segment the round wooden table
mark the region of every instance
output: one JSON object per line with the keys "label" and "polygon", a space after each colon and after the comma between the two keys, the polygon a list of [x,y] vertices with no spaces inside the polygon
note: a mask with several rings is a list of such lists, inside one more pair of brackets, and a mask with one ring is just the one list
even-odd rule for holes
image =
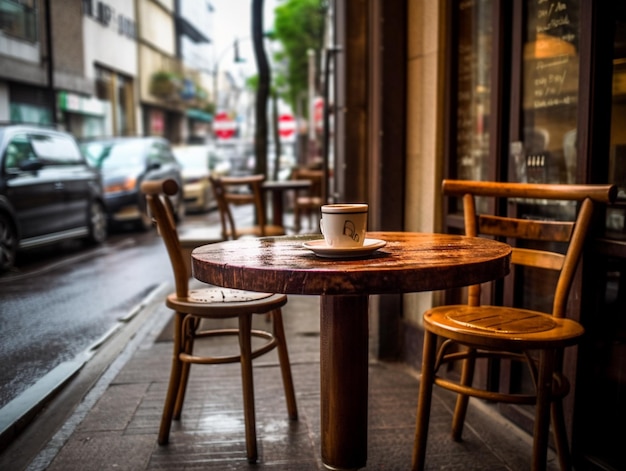
{"label": "round wooden table", "polygon": [[235,240],[202,246],[192,252],[193,276],[202,281],[219,286],[257,291],[305,295],[321,295],[320,312],[321,424],[321,449],[323,463],[330,469],[357,469],[365,466],[367,454],[368,360],[368,296],[374,294],[403,293],[447,289],[499,279],[508,273],[511,249],[507,244],[486,239],[444,234],[396,232],[368,232],[367,238],[386,240],[386,246],[362,258],[331,259],[319,257],[302,244],[319,236],[290,236]]}

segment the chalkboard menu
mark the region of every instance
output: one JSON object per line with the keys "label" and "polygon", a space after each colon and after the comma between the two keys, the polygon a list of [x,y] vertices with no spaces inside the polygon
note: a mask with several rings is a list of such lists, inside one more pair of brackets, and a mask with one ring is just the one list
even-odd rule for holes
{"label": "chalkboard menu", "polygon": [[528,3],[528,37],[524,48],[525,90],[524,109],[540,109],[564,106],[572,106],[577,103],[578,83],[579,0],[535,0]]}

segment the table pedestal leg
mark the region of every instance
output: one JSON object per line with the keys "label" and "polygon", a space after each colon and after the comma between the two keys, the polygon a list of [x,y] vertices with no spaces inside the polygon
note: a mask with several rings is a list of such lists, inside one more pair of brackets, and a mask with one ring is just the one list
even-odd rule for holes
{"label": "table pedestal leg", "polygon": [[283,200],[284,196],[282,191],[272,191],[272,224],[278,226],[283,226]]}
{"label": "table pedestal leg", "polygon": [[356,469],[365,467],[367,455],[368,378],[368,296],[337,296],[321,295],[321,337],[320,351],[321,385],[321,450],[323,464],[330,469]]}

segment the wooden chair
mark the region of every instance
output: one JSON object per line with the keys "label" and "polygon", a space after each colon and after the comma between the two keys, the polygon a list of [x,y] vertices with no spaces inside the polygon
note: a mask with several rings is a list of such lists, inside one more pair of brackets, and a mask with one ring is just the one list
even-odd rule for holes
{"label": "wooden chair", "polygon": [[300,233],[301,227],[301,217],[308,214],[309,220],[308,229],[319,228],[320,208],[323,203],[322,190],[322,180],[324,176],[323,170],[318,170],[302,168],[295,168],[292,173],[292,179],[311,180],[311,187],[307,190],[306,194],[302,194],[298,193],[294,201],[294,213],[295,231]]}
{"label": "wooden chair", "polygon": [[[481,286],[472,286],[468,289],[468,304],[436,307],[425,312],[423,319],[425,331],[420,389],[418,399],[415,440],[413,454],[413,470],[424,470],[433,383],[458,394],[452,425],[452,438],[460,442],[469,396],[491,401],[535,405],[532,470],[545,469],[551,419],[561,468],[569,470],[570,460],[561,400],[569,392],[569,383],[562,373],[564,348],[576,344],[585,331],[580,324],[566,317],[568,296],[590,223],[594,204],[613,202],[617,188],[609,185],[562,185],[507,183],[444,180],[443,194],[462,198],[466,236],[475,237],[481,235],[499,238],[513,245],[511,276],[521,276],[519,270],[531,267],[555,271],[557,280],[550,314],[522,308],[480,304]],[[484,358],[521,361],[527,364],[535,385],[535,393],[517,394],[493,390],[482,390],[472,382],[476,360]],[[476,197],[507,199],[509,203],[544,203],[549,200],[573,202],[579,206],[575,221],[540,220],[523,218],[491,216],[477,212]],[[451,376],[438,373],[457,360],[462,362],[461,378],[455,382]]]}
{"label": "wooden chair", "polygon": [[[278,353],[289,419],[297,420],[297,408],[282,318],[281,309],[287,302],[287,296],[280,294],[262,293],[212,287],[201,289],[189,290],[189,278],[181,250],[170,201],[167,195],[177,194],[179,188],[174,180],[146,181],[141,186],[168,252],[174,275],[176,291],[166,297],[166,305],[175,311],[173,355],[168,389],[163,411],[158,438],[159,445],[168,444],[171,421],[180,419],[191,364],[216,364],[241,362],[247,458],[250,463],[256,462],[258,454],[257,450],[252,360],[276,348]],[[210,357],[195,355],[193,351],[194,343],[197,338],[222,336],[238,336],[240,348],[240,355]],[[202,319],[223,319],[238,318],[238,328],[213,330],[201,328],[200,324]],[[270,313],[273,321],[273,332],[252,329],[253,315]],[[252,336],[264,339],[263,343],[252,349]]]}
{"label": "wooden chair", "polygon": [[[262,174],[242,177],[210,177],[220,216],[223,237],[227,240],[237,239],[243,236],[252,236],[257,237],[285,235],[285,227],[273,225],[267,223],[265,200],[262,187],[265,178]],[[253,209],[253,216],[255,220],[251,226],[237,227],[233,213],[233,207],[243,205],[250,205]]]}

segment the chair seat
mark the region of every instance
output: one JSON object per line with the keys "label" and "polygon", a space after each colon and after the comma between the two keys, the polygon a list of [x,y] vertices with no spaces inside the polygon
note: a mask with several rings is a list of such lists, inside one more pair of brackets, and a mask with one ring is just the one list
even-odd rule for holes
{"label": "chair seat", "polygon": [[179,298],[174,292],[166,297],[166,305],[171,309],[188,313],[198,317],[209,318],[223,318],[236,317],[242,314],[263,314],[279,308],[285,305],[287,301],[287,296],[282,294],[260,293],[241,290],[234,290],[215,287],[196,290],[190,290],[188,298]]}
{"label": "chair seat", "polygon": [[511,348],[512,344],[521,349],[541,348],[550,345],[557,347],[572,345],[584,334],[584,329],[578,322],[565,318],[557,318],[550,315],[530,310],[509,307],[489,306],[448,305],[430,309],[424,313],[424,327],[429,330],[462,343],[477,347],[500,348]]}

